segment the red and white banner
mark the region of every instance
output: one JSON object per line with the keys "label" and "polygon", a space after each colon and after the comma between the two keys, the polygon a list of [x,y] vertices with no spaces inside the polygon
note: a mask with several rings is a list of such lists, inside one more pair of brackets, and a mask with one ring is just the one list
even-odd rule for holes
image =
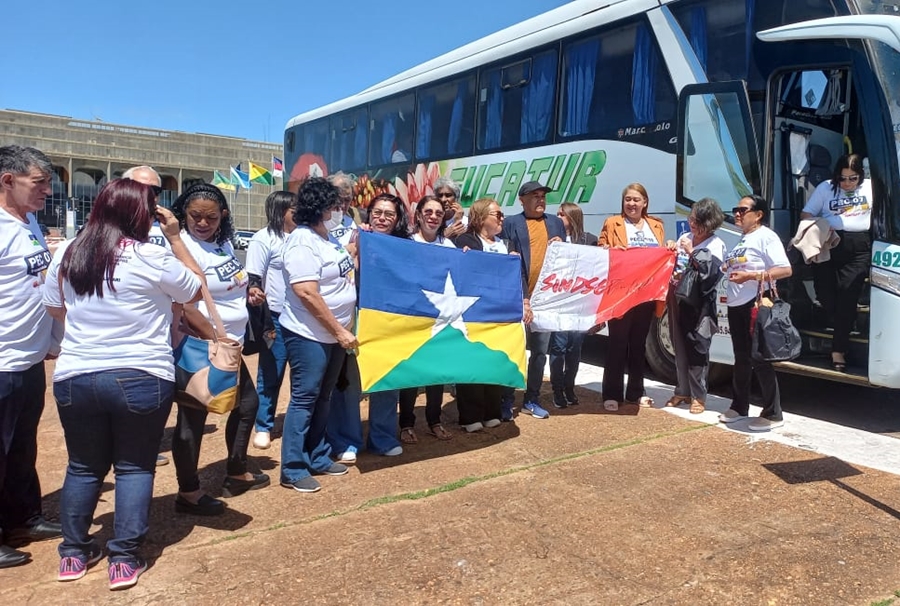
{"label": "red and white banner", "polygon": [[539,278],[531,299],[531,306],[534,316],[531,329],[540,332],[567,331],[585,331],[610,319],[620,317],[627,311],[640,303],[657,300],[665,300],[676,259],[675,253],[661,247],[622,250],[554,242],[548,248]]}

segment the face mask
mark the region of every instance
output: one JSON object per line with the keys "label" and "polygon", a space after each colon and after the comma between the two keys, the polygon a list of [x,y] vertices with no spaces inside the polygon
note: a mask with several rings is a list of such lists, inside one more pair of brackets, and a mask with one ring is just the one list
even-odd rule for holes
{"label": "face mask", "polygon": [[333,230],[341,226],[343,213],[340,211],[331,211],[330,215],[322,221],[325,227],[328,231]]}

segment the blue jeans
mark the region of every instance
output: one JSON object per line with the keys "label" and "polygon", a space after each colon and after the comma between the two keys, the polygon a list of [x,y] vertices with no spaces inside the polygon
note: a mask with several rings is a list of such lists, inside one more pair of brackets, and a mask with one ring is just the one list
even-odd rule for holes
{"label": "blue jeans", "polygon": [[367,449],[377,454],[383,454],[400,445],[397,435],[399,394],[398,390],[369,393],[369,433],[367,443]]}
{"label": "blue jeans", "polygon": [[524,398],[524,402],[538,402],[541,386],[543,381],[544,371],[547,355],[549,349],[551,333],[545,332],[534,332],[526,327],[526,345],[530,352],[527,369],[526,388]]}
{"label": "blue jeans", "polygon": [[570,397],[574,394],[575,381],[580,362],[582,344],[586,333],[578,331],[561,331],[551,333],[550,352],[550,375],[551,385],[554,392],[563,392]]}
{"label": "blue jeans", "polygon": [[282,327],[282,332],[290,366],[291,396],[284,422],[282,442],[281,482],[290,484],[309,476],[313,473],[326,471],[332,464],[330,447],[325,439],[326,428],[332,393],[346,355],[345,350],[338,343],[322,343],[300,336]]}
{"label": "blue jeans", "polygon": [[272,432],[280,390],[284,377],[287,364],[287,354],[280,324],[278,320],[279,314],[272,312],[271,316],[275,329],[275,338],[271,348],[263,346],[258,355],[258,365],[257,388],[259,403],[255,426],[257,432]]}
{"label": "blue jeans", "polygon": [[343,453],[347,451],[357,452],[363,448],[363,433],[360,412],[361,390],[359,369],[356,355],[347,355],[345,364],[346,368],[345,372],[347,384],[344,390],[335,389],[332,393],[331,406],[326,425],[326,440],[334,453]]}
{"label": "blue jeans", "polygon": [[138,559],[138,550],[148,531],[148,521],[158,449],[174,396],[174,383],[135,369],[121,369],[83,374],[53,384],[53,389],[65,438],[69,459],[60,505],[63,540],[58,550],[61,557],[84,557],[99,550],[89,532],[105,476],[112,465],[115,475],[115,500],[114,537],[107,545],[110,562],[131,561]]}

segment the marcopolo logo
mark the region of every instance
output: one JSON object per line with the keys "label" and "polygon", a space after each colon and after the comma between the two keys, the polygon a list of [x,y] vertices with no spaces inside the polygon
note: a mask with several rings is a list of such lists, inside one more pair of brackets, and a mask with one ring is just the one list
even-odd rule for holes
{"label": "marcopolo logo", "polygon": [[563,201],[586,203],[590,200],[596,185],[596,179],[605,166],[607,156],[604,150],[591,151],[534,158],[529,162],[522,160],[470,166],[462,166],[452,169],[450,177],[462,186],[461,200],[466,206],[483,197],[494,198],[502,207],[515,204],[521,184],[533,180],[541,182],[554,190],[547,195],[547,204],[557,204]]}

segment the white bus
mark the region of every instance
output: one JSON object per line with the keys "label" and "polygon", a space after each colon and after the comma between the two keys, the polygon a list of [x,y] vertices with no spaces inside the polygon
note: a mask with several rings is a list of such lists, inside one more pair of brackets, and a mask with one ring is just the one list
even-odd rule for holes
{"label": "white bus", "polygon": [[[516,206],[518,185],[532,178],[553,187],[548,203],[579,202],[590,230],[596,231],[606,217],[619,212],[622,187],[635,180],[648,187],[651,213],[664,219],[670,237],[682,233],[693,202],[711,196],[727,211],[746,193],[759,193],[773,202],[772,227],[787,241],[795,230],[806,197],[821,180],[829,178],[834,161],[849,149],[865,157],[874,192],[873,263],[868,286],[859,303],[846,374],[830,369],[831,328],[817,309],[808,269],[800,264],[781,294],[789,293],[795,321],[805,339],[801,358],[777,365],[783,370],[864,385],[900,387],[900,177],[897,139],[900,129],[900,2],[880,0],[579,0],[518,24],[415,67],[345,99],[295,117],[285,127],[285,158],[289,189],[307,175],[341,171],[357,174],[357,203],[363,207],[380,191],[390,191],[413,205],[441,175],[460,182],[464,206],[481,197],[493,197],[506,206]],[[674,366],[664,317],[648,336],[648,361],[656,373],[671,378]],[[733,361],[725,310],[720,308],[720,335],[713,339],[712,360],[726,365]],[[731,218],[719,233],[730,247],[739,240]]]}

